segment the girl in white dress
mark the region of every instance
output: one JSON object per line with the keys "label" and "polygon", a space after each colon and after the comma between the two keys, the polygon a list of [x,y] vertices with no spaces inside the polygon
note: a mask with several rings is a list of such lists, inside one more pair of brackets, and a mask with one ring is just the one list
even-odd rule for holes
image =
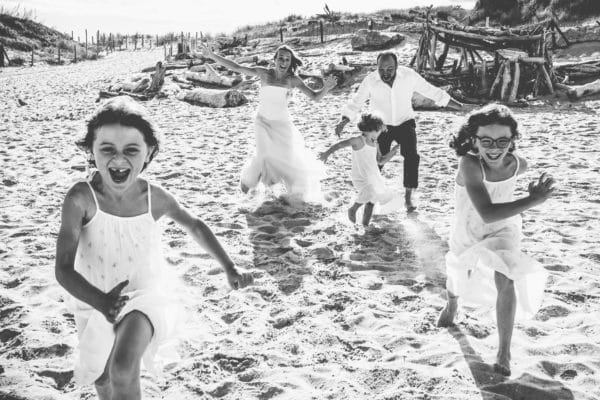
{"label": "girl in white dress", "polygon": [[229,283],[234,289],[248,285],[252,280],[251,275],[242,272],[236,267],[207,226],[181,206],[170,193],[138,176],[158,152],[159,144],[154,127],[143,108],[129,97],[122,96],[110,100],[100,107],[88,123],[87,135],[77,144],[89,153],[91,163],[98,171],[88,180],[77,183],[69,190],[63,203],[61,225],[58,237],[55,272],[57,280],[74,298],[74,315],[79,337],[79,358],[74,371],[78,384],[95,384],[100,400],[117,398],[140,399],[140,363],[143,357],[145,366],[152,372],[152,359],[159,345],[174,332],[173,301],[164,288],[160,233],[157,220],[166,216],[183,226],[198,243],[203,248],[221,264],[225,271]]}
{"label": "girl in white dress", "polygon": [[438,326],[452,326],[457,308],[457,300],[459,296],[465,301],[485,305],[495,305],[499,337],[499,347],[494,368],[499,374],[510,375],[510,346],[517,304],[524,315],[532,316],[540,306],[547,276],[545,269],[536,261],[521,252],[521,213],[546,201],[553,192],[554,180],[544,172],[536,182],[529,183],[529,195],[519,199],[514,198],[517,177],[527,169],[527,162],[515,153],[515,142],[518,137],[517,123],[506,106],[492,104],[471,113],[451,145],[460,157],[455,189],[455,215],[449,242],[449,251],[446,256],[447,286],[448,303],[438,319]]}
{"label": "girl in white dress", "polygon": [[202,47],[204,56],[238,73],[259,77],[261,82],[258,108],[255,121],[256,151],[254,155],[246,164],[241,173],[241,187],[244,192],[255,187],[261,182],[267,186],[283,182],[289,195],[304,200],[316,200],[321,198],[320,181],[324,176],[324,169],[313,154],[305,147],[304,139],[293,124],[287,106],[287,98],[289,90],[296,88],[315,101],[322,99],[336,84],[336,79],[330,76],[324,79],[324,87],[320,90],[311,90],[296,73],[297,68],[302,64],[290,47],[282,46],[277,49],[274,56],[275,68],[246,67],[215,54],[207,47]]}
{"label": "girl in white dress", "polygon": [[398,193],[390,189],[381,174],[380,167],[390,160],[398,152],[399,144],[392,148],[385,156],[381,156],[377,142],[377,138],[385,128],[383,121],[378,117],[371,114],[363,114],[358,125],[361,135],[341,141],[332,146],[326,151],[320,154],[321,161],[325,162],[330,155],[342,148],[351,146],[353,150],[352,155],[352,182],[357,194],[354,204],[348,210],[348,216],[351,222],[356,223],[356,214],[359,208],[364,205],[362,222],[365,227],[369,224],[375,204],[389,205],[393,200],[398,198]]}

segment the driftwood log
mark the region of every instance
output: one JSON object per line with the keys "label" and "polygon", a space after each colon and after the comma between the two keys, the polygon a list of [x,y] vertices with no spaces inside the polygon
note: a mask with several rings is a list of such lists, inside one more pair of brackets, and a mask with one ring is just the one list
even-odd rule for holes
{"label": "driftwood log", "polygon": [[583,85],[571,86],[558,83],[555,83],[556,88],[561,90],[565,90],[570,101],[574,101],[578,100],[584,97],[600,93],[600,79]]}
{"label": "driftwood log", "polygon": [[146,77],[138,80],[129,82],[125,82],[121,85],[121,89],[128,92],[133,93],[139,93],[145,91],[149,86],[150,82],[150,78]]}
{"label": "driftwood log", "polygon": [[184,74],[186,79],[193,82],[213,84],[229,87],[231,87],[243,80],[239,76],[234,77],[224,76],[219,74],[214,70],[212,66],[206,64],[206,71],[205,73],[189,71]]}
{"label": "driftwood log", "polygon": [[166,71],[166,66],[165,68],[159,60],[156,65],[155,73],[151,75],[151,81],[150,85],[148,89],[149,92],[159,92],[162,87],[164,83],[164,79]]}
{"label": "driftwood log", "polygon": [[205,106],[216,108],[232,107],[236,107],[246,103],[247,99],[244,94],[234,89],[222,90],[214,89],[198,88],[188,92],[179,94],[178,99],[194,105]]}

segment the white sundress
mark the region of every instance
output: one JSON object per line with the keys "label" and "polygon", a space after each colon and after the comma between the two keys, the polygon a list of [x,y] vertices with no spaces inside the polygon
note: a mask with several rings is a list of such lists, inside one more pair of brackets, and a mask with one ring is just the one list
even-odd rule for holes
{"label": "white sundress", "polygon": [[[173,304],[163,292],[162,277],[163,259],[161,249],[160,230],[151,213],[151,191],[148,183],[148,211],[140,215],[129,217],[119,217],[102,211],[90,182],[87,182],[95,201],[96,213],[88,223],[83,226],[76,253],[75,268],[87,281],[105,293],[109,291],[122,281],[129,279],[129,283],[120,294],[129,296],[129,299],[117,318],[117,323],[131,311],[137,310],[148,316],[153,328],[153,337],[143,357],[144,364],[149,371],[157,373],[152,361],[159,345],[172,335],[176,314]],[[79,356],[74,371],[74,376],[77,383],[83,385],[91,384],[99,378],[103,372],[114,343],[115,333],[114,325],[108,322],[102,314],[86,303],[73,298],[73,310],[79,338]]]}
{"label": "white sundress", "polygon": [[352,151],[352,166],[351,179],[357,194],[355,202],[363,204],[368,202],[382,205],[378,210],[378,213],[392,212],[400,208],[401,204],[398,203],[400,196],[399,192],[391,189],[387,184],[381,173],[377,163],[377,146],[370,146],[366,144],[364,137],[360,136],[364,144],[362,148]]}
{"label": "white sundress", "polygon": [[288,88],[266,85],[260,87],[259,96],[259,104],[255,122],[255,132],[256,148],[254,156],[248,160],[241,173],[241,183],[250,188],[254,188],[261,182],[268,186],[279,183],[284,183],[288,194],[297,196],[305,200],[317,200],[321,198],[321,191],[320,180],[325,177],[324,165],[317,160],[316,156],[305,147],[304,139],[292,122],[287,106],[287,98]]}
{"label": "white sundress", "polygon": [[[540,307],[548,274],[539,262],[521,252],[522,222],[521,216],[517,215],[497,222],[485,223],[475,208],[464,186],[455,184],[455,216],[449,242],[449,251],[446,256],[447,289],[468,303],[487,306],[495,306],[497,292],[494,281],[494,273],[497,271],[514,281],[517,303],[517,309],[523,316],[532,317]],[[484,168],[480,161],[484,184],[493,203],[502,203],[514,201],[514,195],[519,167],[519,159],[515,156],[517,163],[515,173],[507,180],[492,182],[486,180]]]}

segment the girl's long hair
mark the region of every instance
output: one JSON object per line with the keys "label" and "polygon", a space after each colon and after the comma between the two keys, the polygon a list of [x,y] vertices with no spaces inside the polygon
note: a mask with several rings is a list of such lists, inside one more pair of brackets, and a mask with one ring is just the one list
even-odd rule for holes
{"label": "girl's long hair", "polygon": [[288,70],[288,73],[293,74],[295,74],[298,68],[298,67],[303,65],[303,63],[298,57],[294,51],[293,49],[286,45],[280,45],[276,50],[274,56],[274,60],[277,58],[279,51],[283,50],[289,52],[291,55],[291,61],[290,66]]}
{"label": "girl's long hair", "polygon": [[[474,141],[479,127],[497,124],[509,127],[511,132],[511,138],[515,139],[519,138],[520,134],[518,130],[518,124],[509,108],[500,104],[493,103],[473,111],[467,115],[467,120],[461,126],[457,136],[453,136],[449,146],[454,149],[459,157],[465,155],[469,152],[476,152],[474,145]],[[511,152],[515,150],[514,140],[509,150]]]}

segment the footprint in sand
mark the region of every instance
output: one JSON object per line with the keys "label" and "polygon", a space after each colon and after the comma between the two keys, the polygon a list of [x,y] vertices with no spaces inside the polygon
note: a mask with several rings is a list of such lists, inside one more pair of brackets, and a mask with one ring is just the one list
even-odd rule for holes
{"label": "footprint in sand", "polygon": [[23,348],[19,350],[12,352],[8,354],[8,358],[17,358],[21,359],[25,361],[29,361],[35,359],[53,358],[58,357],[63,357],[71,353],[72,349],[69,345],[63,344],[54,344],[54,345],[38,347],[36,348]]}
{"label": "footprint in sand", "polygon": [[582,363],[561,363],[545,360],[541,360],[540,365],[545,373],[552,377],[558,376],[564,380],[571,380],[578,376],[591,376],[595,375],[595,370]]}
{"label": "footprint in sand", "polygon": [[61,390],[70,383],[72,379],[74,374],[72,370],[63,371],[51,370],[43,370],[36,373],[43,377],[49,377],[54,381],[54,385],[56,389]]}
{"label": "footprint in sand", "polygon": [[541,321],[547,321],[552,318],[564,317],[570,314],[570,310],[564,306],[556,305],[551,305],[553,306],[548,306],[541,309],[536,313],[535,319]]}

